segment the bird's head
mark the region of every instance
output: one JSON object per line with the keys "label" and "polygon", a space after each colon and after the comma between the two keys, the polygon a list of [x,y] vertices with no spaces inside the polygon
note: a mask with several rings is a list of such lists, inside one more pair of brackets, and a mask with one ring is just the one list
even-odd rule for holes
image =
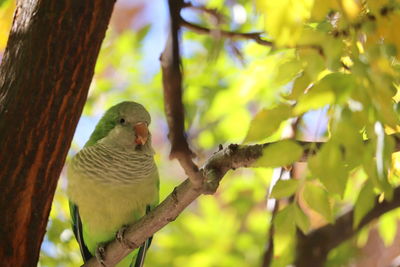
{"label": "bird's head", "polygon": [[151,150],[151,135],[148,129],[148,126],[151,121],[150,115],[143,106],[135,102],[130,102],[126,101],[115,105],[106,111],[106,112],[100,120],[91,136],[85,146],[90,146],[100,142],[109,145],[122,148],[140,150],[142,149],[147,150]]}

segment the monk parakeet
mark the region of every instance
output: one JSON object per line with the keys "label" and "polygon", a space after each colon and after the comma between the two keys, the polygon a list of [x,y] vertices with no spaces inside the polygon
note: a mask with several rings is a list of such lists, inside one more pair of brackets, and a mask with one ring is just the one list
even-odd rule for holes
{"label": "monk parakeet", "polygon": [[[145,214],[147,210],[158,203],[159,187],[159,181],[157,169],[153,157],[154,151],[151,145],[151,135],[147,128],[150,123],[150,115],[142,105],[134,102],[122,102],[108,109],[100,120],[83,149],[74,156],[68,165],[67,174],[68,181],[67,194],[69,198],[73,229],[81,250],[82,255],[85,262],[95,254],[98,247],[102,244],[114,239],[117,232],[122,227],[136,221]],[[140,249],[133,252],[117,265],[119,267],[126,266],[142,266],[146,249],[148,245],[147,241]]]}

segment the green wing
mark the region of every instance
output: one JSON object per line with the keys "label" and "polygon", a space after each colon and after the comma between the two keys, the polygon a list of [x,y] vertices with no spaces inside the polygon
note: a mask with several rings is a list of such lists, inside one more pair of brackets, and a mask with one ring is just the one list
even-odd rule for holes
{"label": "green wing", "polygon": [[[134,266],[132,261],[131,267],[141,267],[143,266],[147,250],[150,247],[153,236],[152,236],[146,240],[144,244],[140,247],[136,258],[135,264]],[[150,207],[149,204],[146,208],[146,214],[150,211]]]}
{"label": "green wing", "polygon": [[83,260],[86,262],[91,258],[94,256],[89,252],[89,251],[84,241],[83,237],[82,224],[77,205],[76,205],[70,201],[69,204],[70,211],[70,215],[72,220],[72,226],[75,237],[79,245]]}

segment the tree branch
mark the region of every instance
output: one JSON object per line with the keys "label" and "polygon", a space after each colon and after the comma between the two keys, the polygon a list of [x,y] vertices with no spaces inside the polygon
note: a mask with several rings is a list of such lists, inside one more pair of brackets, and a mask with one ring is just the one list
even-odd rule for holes
{"label": "tree branch", "polygon": [[297,256],[295,266],[298,267],[306,267],[311,266],[315,267],[324,266],[328,252],[354,235],[366,225],[385,213],[394,209],[400,207],[400,187],[396,187],[394,191],[393,199],[389,202],[386,200],[380,203],[377,196],[374,207],[372,209],[361,221],[357,228],[353,228],[354,209],[337,218],[335,223],[321,227],[306,235],[299,233],[299,236],[297,248]]}
{"label": "tree branch", "polygon": [[17,2],[13,23],[0,68],[0,213],[0,257],[2,266],[36,266],[56,186],[77,124],[84,106],[102,41],[104,37],[113,8],[115,0],[78,1],[29,0]]}
{"label": "tree branch", "polygon": [[213,35],[219,36],[231,39],[243,39],[252,40],[261,45],[270,47],[274,46],[274,43],[270,41],[265,40],[261,38],[262,32],[256,32],[246,33],[227,31],[219,29],[211,29],[189,22],[182,18],[181,19],[181,25],[196,32],[200,34],[204,34]]}
{"label": "tree branch", "polygon": [[170,32],[166,46],[160,58],[162,70],[162,78],[163,82],[165,111],[170,131],[169,134],[171,145],[170,159],[176,158],[180,163],[191,181],[198,187],[202,184],[203,178],[196,164],[192,161],[193,153],[190,149],[185,137],[184,120],[184,109],[182,101],[182,76],[180,63],[179,40],[179,32],[180,10],[183,4],[182,0],[178,1],[169,0],[169,7],[171,20],[170,24]]}
{"label": "tree branch", "polygon": [[215,9],[211,9],[204,6],[194,5],[193,4],[189,2],[185,2],[182,7],[183,8],[188,8],[197,11],[205,13],[210,15],[218,22],[220,22],[225,21],[224,16]]}

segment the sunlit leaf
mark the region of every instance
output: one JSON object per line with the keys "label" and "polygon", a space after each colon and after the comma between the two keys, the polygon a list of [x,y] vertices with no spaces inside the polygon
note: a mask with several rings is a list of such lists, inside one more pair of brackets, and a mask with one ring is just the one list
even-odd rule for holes
{"label": "sunlit leaf", "polygon": [[303,94],[310,84],[311,82],[310,78],[305,74],[303,73],[302,75],[295,79],[290,95],[284,97],[291,100],[297,100],[297,98]]}
{"label": "sunlit leaf", "polygon": [[315,87],[310,88],[308,93],[307,93],[299,99],[299,102],[294,109],[294,114],[301,114],[309,110],[321,108],[328,104],[339,103],[346,101],[355,86],[354,80],[352,76],[340,73],[333,73],[327,75],[314,86]]}
{"label": "sunlit leaf", "polygon": [[11,0],[4,0],[0,1],[0,51],[4,49],[6,45],[11,27],[12,22],[13,18],[13,14],[15,9],[15,1]]}
{"label": "sunlit leaf", "polygon": [[299,160],[303,153],[303,149],[300,145],[295,142],[291,140],[283,140],[267,145],[267,147],[263,149],[263,155],[252,165],[255,167],[277,167],[286,166],[291,164]]}
{"label": "sunlit leaf", "polygon": [[303,211],[297,204],[294,204],[294,212],[296,224],[301,230],[305,235],[309,230],[310,228],[310,221],[308,217]]}
{"label": "sunlit leaf", "polygon": [[283,63],[283,64],[279,66],[278,72],[276,77],[275,78],[278,84],[280,84],[284,85],[291,81],[301,70],[302,68],[302,62],[297,59],[293,59]]}
{"label": "sunlit leaf", "polygon": [[343,160],[342,152],[338,146],[329,142],[323,145],[323,146],[317,154],[309,158],[308,162],[310,169],[314,176],[320,179],[329,192],[338,194],[341,196],[343,195],[346,185],[347,181],[348,171],[344,165]]}
{"label": "sunlit leaf", "polygon": [[279,180],[274,186],[271,193],[270,197],[278,199],[291,196],[292,195],[296,192],[299,182],[298,180],[290,179],[288,180]]}
{"label": "sunlit leaf", "polygon": [[315,0],[314,3],[311,16],[312,16],[313,19],[317,20],[321,20],[325,18],[330,10],[335,9],[337,9],[339,6],[338,1],[334,0]]}
{"label": "sunlit leaf", "polygon": [[359,194],[355,204],[354,210],[353,227],[356,228],[359,224],[364,216],[371,210],[374,205],[375,199],[375,195],[373,190],[373,186],[370,182],[366,182],[362,188]]}
{"label": "sunlit leaf", "polygon": [[285,104],[281,104],[276,107],[271,109],[264,109],[259,112],[255,116],[252,121],[246,137],[244,141],[246,143],[259,141],[266,138],[272,134],[278,129],[280,124],[285,120],[291,117],[292,111],[292,106]]}
{"label": "sunlit leaf", "polygon": [[293,220],[290,220],[290,218],[293,218],[294,212],[294,208],[292,204],[289,205],[285,207],[276,214],[274,221],[275,225],[281,230],[278,231],[286,232],[290,232],[295,225]]}
{"label": "sunlit leaf", "polygon": [[344,11],[349,19],[354,21],[358,16],[361,11],[361,4],[359,1],[353,0],[342,0],[341,3],[342,3],[342,7]]}
{"label": "sunlit leaf", "polygon": [[328,197],[328,193],[321,187],[313,184],[309,182],[310,183],[306,183],[303,193],[303,197],[309,207],[324,217],[328,222],[332,223],[333,221],[332,209],[331,208]]}
{"label": "sunlit leaf", "polygon": [[398,227],[398,219],[394,211],[385,214],[380,217],[378,227],[379,233],[382,238],[384,242],[386,247],[387,247],[393,244],[394,239],[395,239]]}
{"label": "sunlit leaf", "polygon": [[309,0],[304,0],[294,1],[290,0],[274,1],[268,1],[260,0],[257,1],[259,9],[265,14],[265,29],[271,36],[275,38],[278,45],[291,45],[293,46],[301,34],[303,24],[310,16],[313,1]]}

